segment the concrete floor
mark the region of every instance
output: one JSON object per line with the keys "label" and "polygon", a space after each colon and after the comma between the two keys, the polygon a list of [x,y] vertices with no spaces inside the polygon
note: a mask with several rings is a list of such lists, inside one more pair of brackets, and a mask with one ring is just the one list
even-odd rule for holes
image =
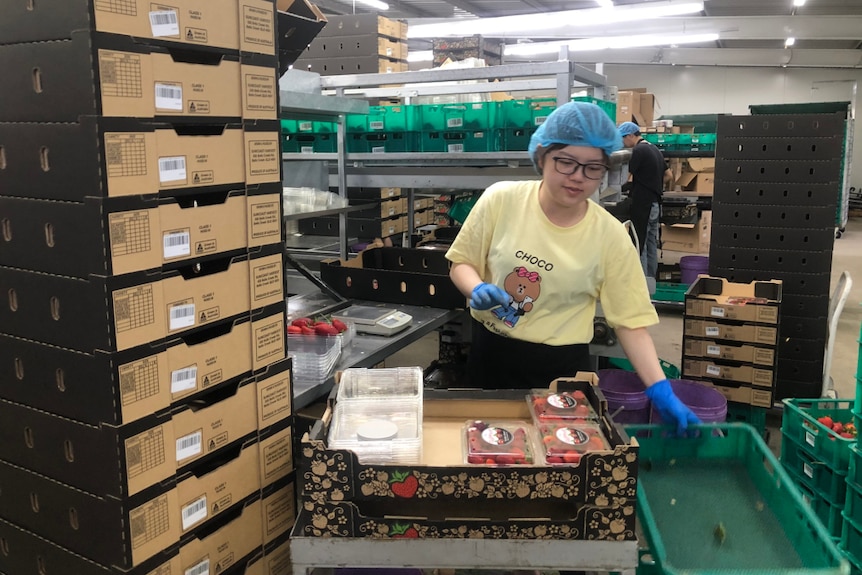
{"label": "concrete floor", "polygon": [[[851,219],[840,239],[835,240],[833,251],[832,286],[833,291],[842,272],[847,270],[853,282],[853,286],[840,317],[833,350],[831,370],[832,385],[839,398],[853,398],[856,394],[856,376],[858,367],[860,343],[859,339],[862,322],[862,238],[862,219]],[[656,344],[659,356],[677,366],[681,366],[682,320],[682,309],[660,307],[660,324],[650,329]],[[438,349],[437,333],[432,333],[390,357],[385,362],[387,367],[404,366],[417,366],[426,367],[437,357]],[[659,255],[664,263],[675,263],[685,254],[667,251]]]}

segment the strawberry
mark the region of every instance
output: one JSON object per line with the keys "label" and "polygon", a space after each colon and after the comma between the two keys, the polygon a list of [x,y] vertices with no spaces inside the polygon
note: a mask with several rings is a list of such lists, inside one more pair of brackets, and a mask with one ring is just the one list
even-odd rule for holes
{"label": "strawberry", "polygon": [[316,333],[314,328],[307,326],[302,326],[301,329],[302,334],[309,335],[315,335]]}
{"label": "strawberry", "polygon": [[839,436],[846,439],[853,439],[854,437],[852,434],[845,431],[846,432],[841,432],[840,431]]}
{"label": "strawberry", "polygon": [[829,416],[823,416],[817,419],[817,421],[830,429],[832,429],[833,425],[833,421],[831,417]]}
{"label": "strawberry", "polygon": [[842,423],[840,422],[834,422],[832,427],[832,431],[833,431],[840,434],[844,431],[844,427]]}
{"label": "strawberry", "polygon": [[316,334],[321,335],[327,336],[338,335],[338,331],[335,327],[330,324],[322,322],[315,325],[314,330]]}
{"label": "strawberry", "polygon": [[304,317],[303,318],[299,318],[292,321],[291,325],[302,327],[305,327],[313,324],[314,322],[310,318]]}
{"label": "strawberry", "polygon": [[332,322],[332,326],[336,329],[337,329],[339,333],[344,333],[347,329],[347,325],[343,322],[342,321],[337,319],[333,319]]}
{"label": "strawberry", "polygon": [[405,498],[410,498],[414,496],[418,488],[418,481],[416,477],[409,472],[405,471],[404,472],[394,471],[390,480],[390,489],[395,496]]}
{"label": "strawberry", "polygon": [[302,334],[303,332],[302,327],[297,325],[291,325],[287,326],[287,333],[290,334]]}

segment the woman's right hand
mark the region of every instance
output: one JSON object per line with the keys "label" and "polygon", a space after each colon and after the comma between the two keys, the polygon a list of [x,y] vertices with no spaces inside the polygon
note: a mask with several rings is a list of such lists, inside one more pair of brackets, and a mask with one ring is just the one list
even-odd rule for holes
{"label": "woman's right hand", "polygon": [[472,290],[470,300],[470,305],[473,309],[480,310],[488,310],[498,306],[504,306],[509,304],[509,295],[501,288],[493,284],[483,283],[479,284]]}

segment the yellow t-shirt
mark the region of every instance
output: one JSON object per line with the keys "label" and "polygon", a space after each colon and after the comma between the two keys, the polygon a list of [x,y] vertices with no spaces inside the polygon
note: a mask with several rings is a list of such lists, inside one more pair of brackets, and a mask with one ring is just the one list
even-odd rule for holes
{"label": "yellow t-shirt", "polygon": [[560,227],[550,222],[541,209],[538,198],[540,181],[500,182],[489,187],[478,200],[446,255],[454,263],[469,263],[475,267],[483,281],[503,287],[510,296],[510,304],[486,311],[471,310],[472,315],[494,333],[527,341],[552,345],[588,343],[592,340],[596,301],[600,301],[604,315],[612,326],[639,328],[658,323],[658,316],[651,302],[638,254],[624,226],[602,207],[590,200],[584,219],[572,227]]}

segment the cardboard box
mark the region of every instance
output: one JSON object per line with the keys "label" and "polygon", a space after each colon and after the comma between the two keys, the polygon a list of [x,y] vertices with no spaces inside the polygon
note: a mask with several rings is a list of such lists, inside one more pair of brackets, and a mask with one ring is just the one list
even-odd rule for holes
{"label": "cardboard box", "polygon": [[61,0],[48,0],[41,2],[10,6],[0,25],[0,35],[6,43],[18,43],[68,39],[73,31],[84,30],[102,32],[161,42],[186,44],[190,47],[210,47],[273,55],[275,51],[274,29],[275,23],[274,6],[271,0],[245,0],[239,3],[235,0],[174,0],[170,5],[153,3],[148,0],[129,0],[120,5],[92,0],[69,2]]}
{"label": "cardboard box", "polygon": [[[0,365],[4,366],[1,378],[6,383],[0,387],[0,397],[89,425],[109,424],[116,425],[127,424],[164,411],[172,405],[192,398],[199,393],[234,384],[241,378],[249,378],[252,371],[282,360],[286,357],[284,308],[282,304],[231,320],[220,322],[188,338],[178,336],[158,345],[142,347],[119,353],[82,353],[35,341],[0,334]],[[269,402],[281,406],[283,402],[273,400]]]}
{"label": "cardboard box", "polygon": [[312,41],[321,31],[327,23],[327,19],[321,11],[313,4],[305,0],[277,0],[278,61],[279,77],[283,75],[292,64],[301,56]]}
{"label": "cardboard box", "polygon": [[170,573],[221,573],[233,566],[239,564],[258,550],[263,540],[262,509],[263,504],[260,498],[245,505],[242,509],[223,515],[222,523],[213,531],[199,534],[184,542],[180,548],[178,566],[171,568]]}
{"label": "cardboard box", "polygon": [[177,263],[205,256],[228,255],[268,244],[280,243],[282,232],[278,209],[282,195],[246,196],[240,191],[208,193],[181,197],[135,196],[114,201],[86,197],[82,203],[19,198],[0,197],[0,212],[13,231],[0,256],[0,263],[13,267],[82,278],[92,275],[121,275],[131,272],[176,267]]}
{"label": "cardboard box", "polygon": [[[172,55],[167,48],[142,45],[124,37],[97,38],[94,42],[88,31],[76,31],[68,41],[8,45],[0,46],[0,66],[7,72],[4,76],[9,102],[0,112],[0,121],[45,122],[77,122],[81,115],[137,118],[182,117],[186,122],[193,118],[208,120],[245,117],[275,120],[277,98],[275,68],[240,63],[239,55],[201,54],[190,60],[183,60],[182,53]],[[38,82],[38,90],[34,90],[34,82]]]}
{"label": "cardboard box", "polygon": [[[555,539],[609,541],[635,541],[635,499],[615,498],[617,505],[604,507],[589,505],[564,505],[551,501],[508,501],[504,504],[490,505],[478,512],[476,502],[454,501],[427,501],[426,515],[417,516],[415,511],[401,518],[384,515],[384,509],[371,507],[367,512],[364,506],[353,501],[330,501],[306,502],[300,510],[293,537],[342,537],[384,539],[411,537],[422,539],[452,538],[533,540],[551,537]],[[463,515],[470,512],[481,513],[481,518]],[[330,521],[329,517],[344,517],[345,521]]]}
{"label": "cardboard box", "polygon": [[753,281],[749,283],[733,283],[722,277],[711,277],[701,274],[687,290],[685,300],[685,317],[697,317],[734,320],[778,325],[782,288],[782,280],[760,281]]}
{"label": "cardboard box", "polygon": [[749,384],[758,387],[774,388],[776,371],[772,369],[761,368],[749,365],[727,364],[721,360],[704,360],[689,358],[683,358],[683,377],[705,378]]}
{"label": "cardboard box", "polygon": [[773,389],[758,388],[743,384],[738,385],[731,382],[722,382],[717,380],[701,379],[698,382],[711,386],[721,393],[728,401],[750,405],[757,407],[772,408],[775,397]]}
{"label": "cardboard box", "polygon": [[266,487],[274,484],[291,475],[295,469],[293,449],[293,428],[289,425],[277,427],[271,426],[259,433],[260,459],[259,475],[262,487]]}
{"label": "cardboard box", "polygon": [[[425,394],[423,408],[423,442],[421,463],[417,465],[361,464],[353,451],[329,449],[325,443],[332,414],[328,412],[302,440],[303,457],[300,461],[300,476],[307,478],[300,486],[302,503],[341,500],[369,504],[392,506],[393,497],[400,515],[421,514],[423,502],[433,501],[438,505],[459,504],[458,517],[486,517],[494,500],[506,509],[518,503],[570,505],[578,502],[602,506],[599,502],[635,498],[637,483],[637,443],[626,436],[619,427],[604,416],[599,425],[612,448],[585,453],[578,464],[562,466],[529,465],[505,467],[465,464],[461,446],[464,422],[475,419],[494,420],[507,419],[532,420],[524,390],[496,390],[492,393],[475,390],[428,390]],[[598,389],[598,379],[593,373],[579,373],[575,377],[554,380],[552,388],[581,390],[588,397],[595,413],[607,414],[607,404]],[[393,485],[405,481],[404,490]]]}
{"label": "cardboard box", "polygon": [[684,336],[712,339],[726,340],[772,346],[777,345],[778,329],[774,327],[740,322],[723,322],[685,318],[684,323]]}
{"label": "cardboard box", "polygon": [[711,233],[711,211],[702,211],[696,224],[677,224],[669,226],[661,223],[661,249],[666,250],[693,253],[709,253]]}
{"label": "cardboard box", "polygon": [[401,196],[401,188],[395,187],[380,188],[366,187],[351,187],[347,189],[347,197],[352,200],[374,200],[398,198]]}
{"label": "cardboard box", "polygon": [[684,357],[717,358],[773,367],[776,365],[776,356],[775,349],[743,344],[736,344],[728,342],[718,342],[714,340],[704,340],[683,338]]}
{"label": "cardboard box", "polygon": [[619,91],[617,94],[617,112],[616,123],[619,124],[629,121],[634,121],[640,125],[638,121],[640,108],[640,93],[631,91]]}
{"label": "cardboard box", "polygon": [[280,251],[274,254],[244,255],[227,259],[209,260],[184,268],[148,275],[143,272],[116,277],[92,276],[86,280],[0,267],[0,285],[12,304],[0,307],[0,322],[8,334],[89,353],[95,350],[121,351],[145,344],[160,343],[166,338],[280,302],[284,298],[283,259]]}
{"label": "cardboard box", "polygon": [[8,196],[81,202],[84,197],[112,197],[146,195],[163,192],[175,195],[196,188],[222,185],[237,188],[271,182],[280,182],[281,161],[277,123],[271,123],[271,130],[249,131],[238,125],[212,126],[195,126],[177,131],[169,124],[145,123],[130,119],[81,117],[78,123],[0,123],[0,144],[5,150],[6,169],[0,171],[0,186]]}
{"label": "cardboard box", "polygon": [[321,261],[321,278],[337,292],[350,299],[370,299],[392,303],[407,303],[452,309],[466,307],[466,300],[453,284],[448,276],[449,265],[444,253],[408,248],[396,248],[372,247],[363,251],[355,258],[347,260],[329,259]]}
{"label": "cardboard box", "polygon": [[654,120],[655,98],[654,94],[650,93],[639,93],[639,101],[638,110],[636,113],[639,125],[651,125]]}

